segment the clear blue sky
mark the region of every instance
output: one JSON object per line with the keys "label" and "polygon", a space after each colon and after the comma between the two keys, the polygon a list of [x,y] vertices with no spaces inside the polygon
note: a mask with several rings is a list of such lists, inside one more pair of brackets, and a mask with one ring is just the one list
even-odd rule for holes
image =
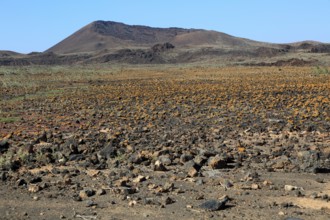
{"label": "clear blue sky", "polygon": [[159,1],[153,0],[46,0],[0,0],[0,50],[11,50],[26,53],[34,51],[43,51],[54,45],[82,27],[95,20],[109,20],[132,24],[144,25],[156,27],[172,27],[199,28],[224,32],[232,35],[260,41],[283,43],[310,40],[330,42],[330,0],[165,0]]}

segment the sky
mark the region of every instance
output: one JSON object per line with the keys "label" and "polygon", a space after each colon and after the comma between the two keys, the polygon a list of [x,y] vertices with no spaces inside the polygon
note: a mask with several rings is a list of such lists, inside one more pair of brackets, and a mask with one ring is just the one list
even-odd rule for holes
{"label": "sky", "polygon": [[115,21],[133,25],[144,25],[154,27],[172,27],[193,28],[220,31],[234,36],[247,38],[259,41],[278,43],[287,43],[308,40],[330,43],[330,0],[161,0],[49,0],[0,0],[0,50],[10,50],[23,53],[27,53],[36,51],[41,52],[46,50],[86,25],[96,20]]}

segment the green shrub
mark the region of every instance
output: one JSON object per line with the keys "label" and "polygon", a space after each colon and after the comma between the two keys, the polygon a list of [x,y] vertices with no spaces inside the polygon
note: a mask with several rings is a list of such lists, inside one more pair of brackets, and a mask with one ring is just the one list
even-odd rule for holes
{"label": "green shrub", "polygon": [[330,70],[329,72],[328,68],[324,67],[323,67],[318,66],[314,67],[314,73],[318,75],[326,75],[330,74]]}

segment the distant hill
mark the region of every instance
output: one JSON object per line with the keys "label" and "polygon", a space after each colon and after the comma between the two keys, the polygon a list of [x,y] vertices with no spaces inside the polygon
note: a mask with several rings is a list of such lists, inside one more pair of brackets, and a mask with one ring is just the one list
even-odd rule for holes
{"label": "distant hill", "polygon": [[267,46],[272,45],[236,37],[220,32],[197,29],[169,28],[155,28],[146,26],[134,25],[128,25],[121,23],[110,21],[96,21],[89,24],[57,44],[45,51],[48,52],[54,52],[59,54],[95,52],[105,50],[129,48],[144,48],[153,46],[154,44],[167,42],[171,43],[177,47],[206,47],[229,48],[250,48],[256,46]]}
{"label": "distant hill", "polygon": [[260,42],[233,36],[220,32],[210,30],[196,29],[187,29],[174,27],[168,28],[157,28],[139,25],[129,25],[122,23],[110,21],[96,21],[87,25],[60,42],[43,52],[34,52],[27,54],[21,54],[10,51],[0,51],[0,66],[39,65],[52,65],[95,64],[100,63],[143,64],[204,63],[214,63],[222,65],[243,65],[274,66],[293,65],[297,66],[308,65],[330,65],[330,44],[325,44],[320,42],[308,41],[284,44],[279,44]]}
{"label": "distant hill", "polygon": [[0,58],[16,57],[23,55],[23,54],[18,53],[13,51],[4,50],[0,50]]}

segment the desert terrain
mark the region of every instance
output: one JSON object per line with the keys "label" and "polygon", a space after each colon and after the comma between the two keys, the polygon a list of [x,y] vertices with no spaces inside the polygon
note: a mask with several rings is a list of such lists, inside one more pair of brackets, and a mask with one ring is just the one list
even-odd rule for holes
{"label": "desert terrain", "polygon": [[330,169],[330,78],[329,69],[324,67],[227,67],[183,65],[130,66],[74,66],[1,67],[0,138],[0,189],[2,197],[0,207],[1,219],[212,219],[329,219]]}
{"label": "desert terrain", "polygon": [[168,28],[157,28],[106,21],[96,21],[87,25],[60,42],[45,51],[22,54],[11,51],[0,51],[0,219],[175,219],[270,219],[289,220],[330,219],[330,44],[308,41],[284,44],[265,43],[232,36],[220,32],[198,29]]}

